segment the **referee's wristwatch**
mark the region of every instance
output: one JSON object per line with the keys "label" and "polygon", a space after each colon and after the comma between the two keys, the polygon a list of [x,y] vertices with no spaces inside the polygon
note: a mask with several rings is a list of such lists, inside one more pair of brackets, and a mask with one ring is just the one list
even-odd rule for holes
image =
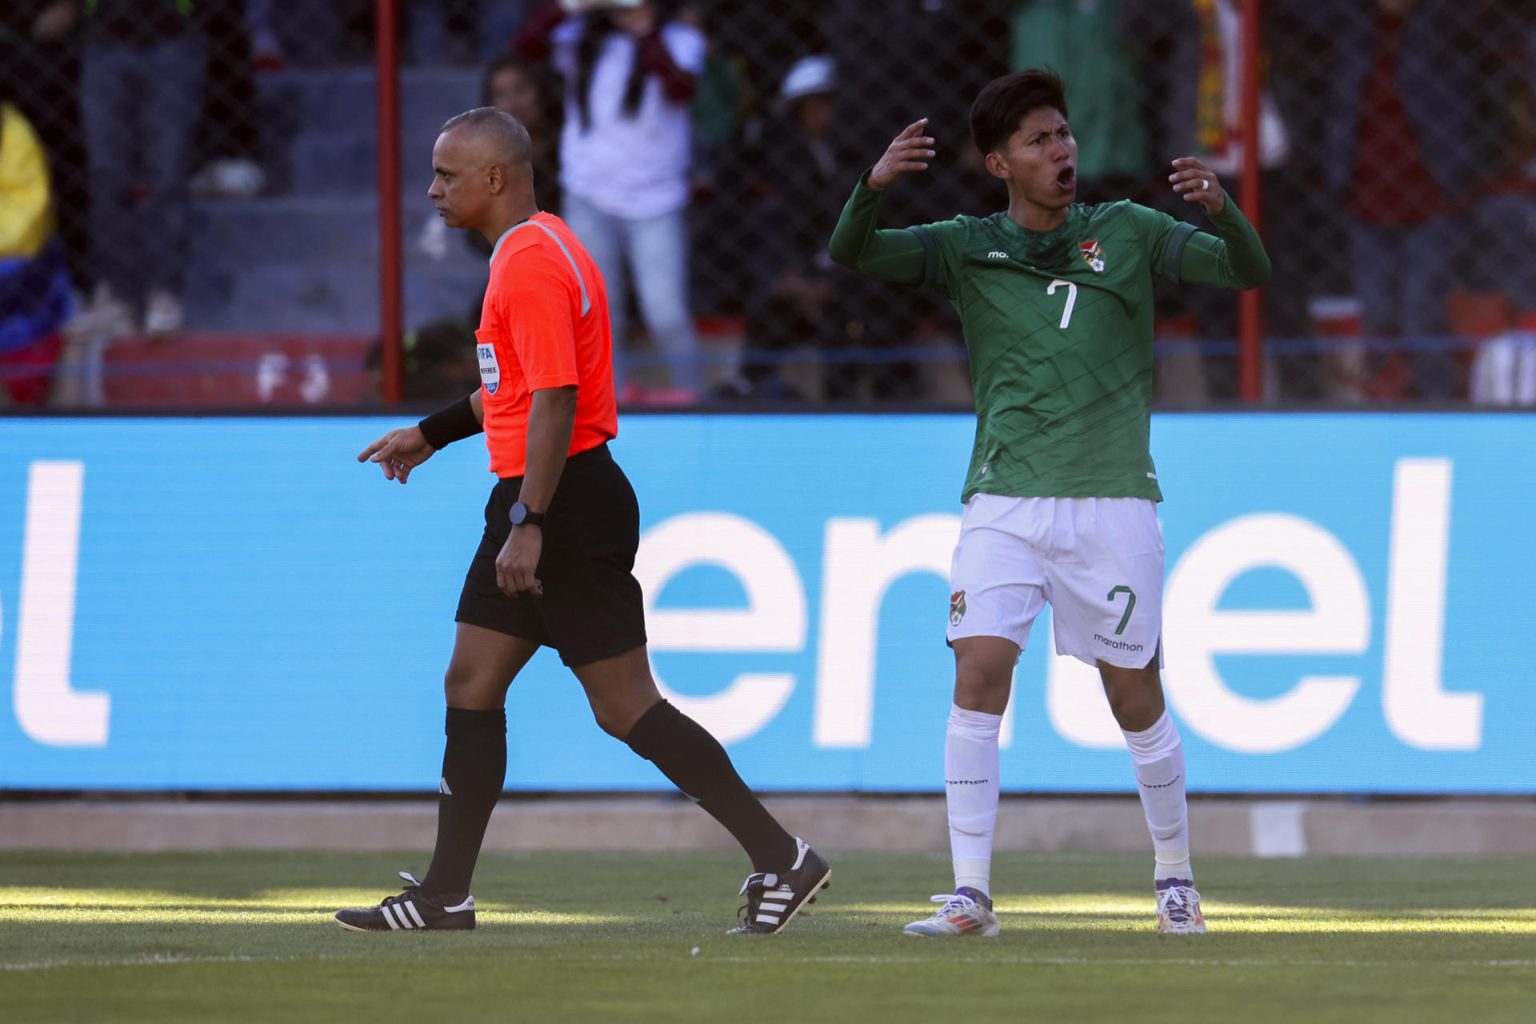
{"label": "referee's wristwatch", "polygon": [[546,513],[533,512],[525,503],[518,501],[512,504],[509,511],[509,519],[512,526],[542,526],[546,517]]}

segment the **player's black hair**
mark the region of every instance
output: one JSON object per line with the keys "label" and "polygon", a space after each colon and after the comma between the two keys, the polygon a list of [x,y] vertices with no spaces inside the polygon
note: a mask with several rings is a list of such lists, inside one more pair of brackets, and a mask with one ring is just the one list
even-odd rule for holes
{"label": "player's black hair", "polygon": [[1037,107],[1049,107],[1059,111],[1064,119],[1069,117],[1064,85],[1060,76],[1050,69],[1033,68],[994,79],[981,90],[971,108],[970,121],[973,142],[983,154],[998,148],[1017,130],[1022,119]]}

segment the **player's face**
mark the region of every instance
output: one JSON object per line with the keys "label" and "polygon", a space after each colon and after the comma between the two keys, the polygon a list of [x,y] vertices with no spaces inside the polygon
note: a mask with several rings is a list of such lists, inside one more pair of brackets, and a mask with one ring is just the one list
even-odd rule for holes
{"label": "player's face", "polygon": [[487,162],[480,150],[484,148],[470,132],[452,131],[438,136],[433,151],[434,178],[428,193],[443,220],[450,227],[475,229],[485,220],[492,196]]}
{"label": "player's face", "polygon": [[987,155],[988,171],[1010,183],[1010,191],[1016,191],[1031,205],[1052,210],[1064,208],[1075,200],[1076,190],[1077,143],[1064,116],[1059,111],[1049,107],[1037,107],[1024,117],[1003,148]]}

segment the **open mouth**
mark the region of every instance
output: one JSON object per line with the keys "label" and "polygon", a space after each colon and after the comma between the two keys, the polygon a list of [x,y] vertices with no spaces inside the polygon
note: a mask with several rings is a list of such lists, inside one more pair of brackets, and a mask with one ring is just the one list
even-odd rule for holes
{"label": "open mouth", "polygon": [[1069,165],[1063,168],[1059,173],[1056,180],[1059,187],[1065,190],[1075,189],[1075,167]]}

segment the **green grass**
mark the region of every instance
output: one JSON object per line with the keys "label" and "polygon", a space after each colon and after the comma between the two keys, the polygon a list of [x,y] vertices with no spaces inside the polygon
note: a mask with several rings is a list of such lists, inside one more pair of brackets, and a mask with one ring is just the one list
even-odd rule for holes
{"label": "green grass", "polygon": [[1266,1022],[1369,1021],[1482,1023],[1536,1019],[1536,859],[1204,859],[1198,864],[1211,935],[1164,938],[1153,933],[1148,857],[1009,855],[994,867],[1004,931],[998,940],[920,940],[901,936],[900,925],[927,911],[923,898],[947,885],[946,860],[862,853],[834,857],[834,885],[780,937],[727,939],[745,863],[733,855],[487,855],[476,878],[481,927],[473,933],[360,934],[341,930],[329,920],[335,907],[376,903],[400,866],[421,866],[422,855],[252,853],[121,855],[0,854],[0,1021],[38,1021],[530,1021],[1091,1021]]}

